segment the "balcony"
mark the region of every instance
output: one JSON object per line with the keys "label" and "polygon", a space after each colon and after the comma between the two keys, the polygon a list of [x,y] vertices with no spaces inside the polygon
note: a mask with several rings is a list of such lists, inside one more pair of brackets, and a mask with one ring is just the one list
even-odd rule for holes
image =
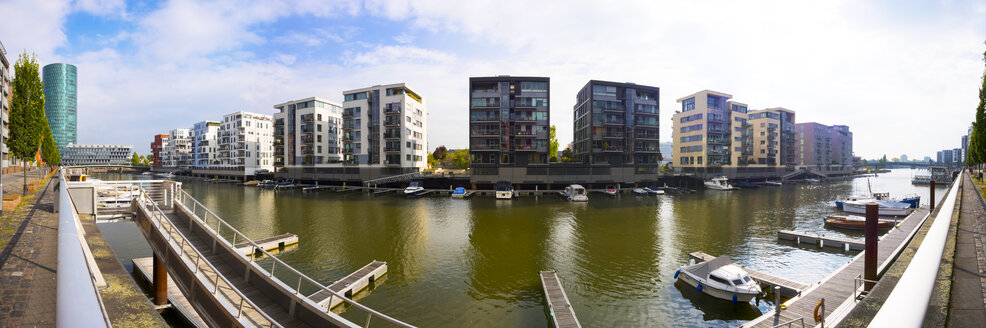
{"label": "balcony", "polygon": [[609,120],[596,121],[604,125],[624,125],[626,120],[622,119],[607,119]]}
{"label": "balcony", "polygon": [[384,122],[384,126],[391,127],[400,126],[401,122],[401,120],[399,119],[393,120],[395,119],[386,119]]}
{"label": "balcony", "polygon": [[529,145],[523,144],[521,145],[515,145],[514,150],[519,151],[547,151],[546,147],[537,147],[533,145]]}
{"label": "balcony", "polygon": [[384,114],[389,115],[400,114],[402,109],[399,102],[395,104],[387,104],[384,109]]}
{"label": "balcony", "polygon": [[475,145],[471,146],[470,150],[473,151],[498,151],[500,148],[498,144],[482,144],[478,145]]}
{"label": "balcony", "polygon": [[401,148],[399,147],[384,147],[384,152],[400,152],[401,150]]}
{"label": "balcony", "polygon": [[471,136],[499,136],[499,130],[474,130],[471,132]]}
{"label": "balcony", "polygon": [[401,137],[402,136],[398,133],[385,133],[384,135],[384,139],[400,139]]}
{"label": "balcony", "polygon": [[602,138],[607,139],[621,139],[625,137],[625,134],[623,133],[607,133],[602,135]]}
{"label": "balcony", "polygon": [[545,136],[548,134],[542,133],[535,133],[532,131],[527,130],[523,131],[516,131],[514,135],[518,137],[532,137]]}

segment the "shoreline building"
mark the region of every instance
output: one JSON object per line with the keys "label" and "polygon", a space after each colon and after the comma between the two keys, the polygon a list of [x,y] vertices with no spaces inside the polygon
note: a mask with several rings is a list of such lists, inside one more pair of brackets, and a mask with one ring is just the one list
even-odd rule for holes
{"label": "shoreline building", "polygon": [[130,165],[131,154],[133,146],[131,145],[77,144],[71,143],[66,145],[62,159],[62,165]]}
{"label": "shoreline building", "polygon": [[163,144],[162,166],[172,168],[186,168],[192,166],[192,141],[193,137],[192,130],[184,128],[173,129],[169,132],[167,142]]}
{"label": "shoreline building", "polygon": [[529,165],[547,165],[549,160],[548,148],[550,121],[550,79],[545,77],[496,76],[494,77],[470,77],[469,82],[469,118],[471,169],[473,174],[506,176],[499,168],[508,167],[525,167]]}
{"label": "shoreline building", "polygon": [[158,134],[154,136],[154,141],[150,145],[152,156],[151,160],[154,167],[163,167],[163,157],[166,145],[168,141],[169,134]]}
{"label": "shoreline building", "polygon": [[852,133],[846,125],[835,125],[829,126],[814,122],[796,123],[797,143],[797,164],[805,166],[840,165],[851,165],[853,162]]}
{"label": "shoreline building", "polygon": [[218,155],[218,131],[221,123],[217,121],[202,121],[193,125],[193,166],[199,168],[204,167],[208,167],[219,164]]}
{"label": "shoreline building", "polygon": [[224,115],[218,131],[218,157],[219,165],[210,165],[210,169],[214,168],[227,170],[231,169],[237,173],[247,176],[252,176],[259,170],[273,171],[273,122],[271,116],[241,111]]}
{"label": "shoreline building", "polygon": [[417,172],[427,167],[427,107],[421,96],[404,83],[398,83],[344,91],[342,139],[342,160],[344,166],[390,168],[395,170],[385,170],[387,174]]}
{"label": "shoreline building", "polygon": [[288,166],[338,164],[342,163],[342,128],[343,122],[342,105],[316,97],[311,97],[299,100],[285,102],[273,106],[277,111],[273,116],[273,136],[274,158],[273,167],[278,168]]}
{"label": "shoreline building", "polygon": [[12,102],[12,81],[10,75],[10,64],[6,56],[6,51],[1,41],[0,44],[0,115],[2,115],[2,119],[0,119],[0,147],[0,161],[2,161],[3,173],[7,173],[8,168],[12,165],[17,164],[12,162],[6,144],[9,137],[10,111],[10,105]]}
{"label": "shoreline building", "polygon": [[[735,156],[734,165],[756,165],[779,166],[796,165],[795,130],[795,112],[784,108],[771,108],[762,110],[748,110],[746,114],[742,138],[749,143],[737,146],[734,135],[733,152],[740,156]],[[739,113],[736,117],[743,117]],[[734,119],[734,123],[740,120]]]}
{"label": "shoreline building", "polygon": [[54,63],[44,66],[42,71],[43,81],[43,91],[45,98],[45,112],[57,147],[60,154],[64,154],[65,145],[77,142],[77,69],[74,65],[62,63]]}
{"label": "shoreline building", "polygon": [[[747,104],[731,101],[732,95],[708,90],[704,90],[676,100],[683,107],[673,115],[672,126],[673,157],[675,161],[672,165],[681,168],[691,168],[713,166],[730,166],[733,162],[731,148],[745,147],[751,143],[734,139],[731,132],[738,127],[743,130],[747,114]],[[737,113],[737,119],[733,119],[733,113]]]}
{"label": "shoreline building", "polygon": [[591,80],[577,93],[577,101],[574,107],[574,135],[573,150],[576,157],[584,164],[608,164],[615,167],[634,166],[658,166],[661,159],[659,133],[659,87],[595,80]]}

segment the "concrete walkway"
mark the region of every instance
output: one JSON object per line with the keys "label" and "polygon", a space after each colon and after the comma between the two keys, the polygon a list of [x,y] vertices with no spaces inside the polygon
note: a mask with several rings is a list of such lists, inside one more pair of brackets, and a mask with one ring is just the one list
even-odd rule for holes
{"label": "concrete walkway", "polygon": [[40,190],[37,196],[10,213],[6,213],[0,222],[5,230],[10,229],[12,233],[3,235],[9,237],[0,253],[0,326],[8,327],[27,326],[54,326],[55,312],[57,239],[57,214],[53,213],[54,191],[50,182]]}
{"label": "concrete walkway", "polygon": [[963,186],[953,271],[953,281],[951,291],[948,323],[947,327],[982,327],[986,320],[986,250],[983,243],[983,237],[986,232],[986,204],[978,193],[971,178],[966,174]]}
{"label": "concrete walkway", "polygon": [[[16,172],[18,173],[4,174],[2,177],[3,191],[4,195],[11,194],[21,194],[23,190],[24,172]],[[29,182],[33,182],[39,178],[39,169],[34,169],[29,171],[27,177]]]}

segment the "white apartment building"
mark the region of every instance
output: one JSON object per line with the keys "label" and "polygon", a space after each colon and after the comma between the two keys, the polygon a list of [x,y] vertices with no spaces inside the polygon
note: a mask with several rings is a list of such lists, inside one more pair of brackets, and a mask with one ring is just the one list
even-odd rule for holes
{"label": "white apartment building", "polygon": [[200,168],[220,164],[218,157],[218,134],[221,122],[215,121],[202,121],[193,125],[193,149],[194,167]]}
{"label": "white apartment building", "polygon": [[77,144],[69,143],[64,150],[64,158],[62,158],[62,165],[130,165],[133,145],[114,145],[92,144]]}
{"label": "white apartment building", "polygon": [[225,167],[240,171],[245,175],[254,175],[257,170],[273,171],[273,125],[272,116],[240,111],[225,115],[220,125],[218,133],[219,146],[218,151],[219,167]]}
{"label": "white apartment building", "polygon": [[406,169],[410,171],[419,171],[427,166],[427,108],[423,98],[404,83],[394,84],[344,91],[343,116],[343,164],[376,167],[389,167]]}
{"label": "white apartment building", "polygon": [[273,115],[274,125],[273,135],[274,153],[274,166],[278,167],[303,165],[308,166],[325,166],[329,164],[339,164],[342,160],[342,126],[343,122],[341,105],[316,97],[312,97],[288,102],[273,106],[278,111]]}
{"label": "white apartment building", "polygon": [[179,128],[169,131],[168,142],[163,145],[164,151],[163,150],[162,161],[164,167],[181,168],[189,167],[193,165],[192,156],[192,149],[193,135],[192,130],[184,128]]}

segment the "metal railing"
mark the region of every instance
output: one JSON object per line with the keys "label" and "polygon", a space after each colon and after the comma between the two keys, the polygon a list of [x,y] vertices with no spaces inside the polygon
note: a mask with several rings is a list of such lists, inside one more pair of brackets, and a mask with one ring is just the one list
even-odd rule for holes
{"label": "metal railing", "polygon": [[[327,304],[332,304],[332,300],[337,297],[348,304],[367,313],[366,322],[363,327],[368,327],[373,317],[379,318],[401,327],[415,327],[408,324],[378,312],[354,301],[344,295],[330,289],[324,285],[302,273],[268,252],[261,246],[232,226],[183,190],[179,189],[176,197],[180,204],[185,207],[205,226],[207,231],[220,241],[230,247],[235,247],[238,240],[252,245],[256,252],[260,252],[272,260],[270,270],[260,267],[255,260],[257,256],[248,256],[237,252],[237,256],[249,257],[250,263],[256,268],[265,272],[269,278],[279,283],[285,288],[293,289],[294,295],[316,309],[319,305],[300,292],[306,283],[318,291],[329,293],[330,297]],[[298,276],[293,288],[286,281],[273,275],[278,267],[288,271],[290,275]],[[232,240],[227,240],[221,233],[224,229],[232,233]],[[325,310],[326,314],[331,311],[331,307],[327,306]],[[215,219],[214,223],[208,222],[209,216]],[[197,215],[200,207],[203,215]],[[215,229],[211,228],[213,224]]]}
{"label": "metal railing", "polygon": [[792,327],[795,322],[799,322],[801,327],[804,328],[805,326],[804,319],[802,316],[801,318],[793,319],[773,326],[774,328],[785,327]]}
{"label": "metal railing", "polygon": [[862,274],[858,274],[854,279],[854,285],[853,294],[854,300],[860,300],[860,296],[864,296],[864,295],[868,294],[868,291],[859,289],[867,283],[871,283],[875,284],[879,281],[873,280],[862,279]]}
{"label": "metal railing", "polygon": [[942,204],[924,239],[893,290],[869,324],[870,327],[921,327],[928,309],[928,304],[934,288],[952,217],[963,172],[960,173]]}
{"label": "metal railing", "polygon": [[73,203],[68,192],[68,188],[64,175],[64,171],[60,171],[58,184],[58,225],[56,281],[56,326],[61,327],[72,327],[81,324],[96,327],[106,327],[110,325],[97,288],[83,249],[80,232],[78,228],[78,217]]}
{"label": "metal railing", "polygon": [[[241,324],[254,326],[283,327],[258,307],[220,273],[208,260],[202,261],[204,255],[189,242],[185,235],[181,233],[167,217],[164,212],[150,196],[141,190],[138,200],[141,209],[147,212],[148,217],[151,222],[162,234],[169,247],[178,252],[179,257],[185,265],[191,268],[195,277],[204,286],[212,286],[211,293],[216,300],[222,302],[224,309],[232,313],[235,308],[235,317]],[[210,269],[215,278],[209,277],[206,271]]]}

